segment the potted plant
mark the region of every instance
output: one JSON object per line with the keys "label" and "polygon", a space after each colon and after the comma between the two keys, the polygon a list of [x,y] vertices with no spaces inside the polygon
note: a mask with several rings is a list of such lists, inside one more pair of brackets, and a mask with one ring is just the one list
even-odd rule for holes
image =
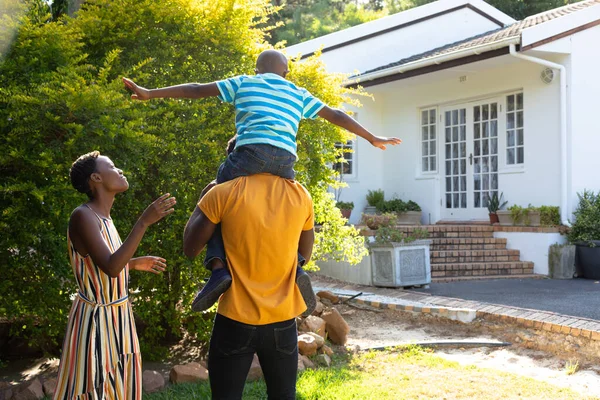
{"label": "potted plant", "polygon": [[568,241],[576,246],[576,254],[575,258],[576,266],[580,268],[584,278],[591,279],[600,279],[600,193],[596,194],[592,191],[584,190],[583,194],[578,193],[579,201],[578,205],[574,214],[576,219],[572,225],[568,234]]}
{"label": "potted plant", "polygon": [[522,207],[518,205],[514,205],[510,207],[505,211],[497,210],[500,225],[532,226],[540,226],[541,220],[541,214],[540,209],[529,204],[527,207]]}
{"label": "potted plant", "polygon": [[539,206],[540,216],[540,226],[557,226],[561,225],[560,220],[559,206]]}
{"label": "potted plant", "polygon": [[382,214],[363,214],[362,217],[361,222],[368,227],[373,230],[377,230],[381,227],[385,227],[397,224],[397,218],[396,214],[392,213],[384,213]]}
{"label": "potted plant", "polygon": [[500,193],[500,196],[498,196],[498,192],[490,192],[492,195],[488,194],[488,204],[487,206],[489,214],[490,224],[500,223],[497,212],[503,208],[507,203],[507,201],[503,201],[503,193]]}
{"label": "potted plant", "polygon": [[367,194],[366,198],[368,205],[363,212],[366,214],[376,214],[378,204],[382,203],[384,200],[384,191],[380,189],[372,191],[370,189]]}
{"label": "potted plant", "polygon": [[380,202],[377,208],[377,211],[382,212],[392,212],[397,214],[398,218],[397,224],[401,225],[420,225],[421,217],[422,212],[420,206],[415,202],[411,200],[405,202],[398,198],[394,198],[390,200]]}
{"label": "potted plant", "polygon": [[429,248],[432,240],[427,240],[430,234],[427,230],[418,228],[407,234],[391,226],[379,227],[375,238],[375,242],[370,244],[372,275],[372,281],[375,286],[394,287],[420,285],[428,285],[431,281],[431,272]]}
{"label": "potted plant", "polygon": [[351,213],[354,207],[354,202],[349,202],[339,201],[336,203],[336,207],[340,210],[343,217],[347,219],[350,218]]}

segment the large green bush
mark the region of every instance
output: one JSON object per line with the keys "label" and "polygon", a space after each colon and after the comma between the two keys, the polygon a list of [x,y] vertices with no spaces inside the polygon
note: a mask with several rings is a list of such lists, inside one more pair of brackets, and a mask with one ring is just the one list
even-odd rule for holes
{"label": "large green bush", "polygon": [[593,191],[585,190],[583,193],[578,193],[579,201],[578,205],[574,213],[575,217],[575,221],[570,228],[568,235],[569,242],[573,243],[588,242],[595,240],[600,240],[600,193],[596,194]]}
{"label": "large green bush", "polygon": [[[149,230],[137,254],[155,254],[168,259],[168,272],[159,275],[132,273],[131,285],[135,311],[141,321],[140,335],[145,356],[161,356],[161,345],[180,336],[183,327],[203,341],[209,333],[211,315],[190,314],[189,304],[200,280],[206,276],[199,259],[190,262],[182,254],[182,231],[203,186],[213,179],[224,156],[225,143],[234,133],[233,108],[214,99],[198,101],[168,100],[132,103],[119,78],[127,75],[148,88],[192,81],[204,82],[253,71],[255,57],[264,47],[263,31],[255,27],[269,15],[268,1],[244,0],[199,1],[191,0],[88,0],[75,17],[47,23],[47,18],[27,16],[19,21],[3,18],[2,25],[21,23],[17,37],[0,62],[0,210],[0,314],[15,322],[12,332],[54,349],[61,341],[75,284],[68,262],[66,244],[67,223],[71,210],[86,199],[71,188],[68,179],[69,166],[78,155],[96,149],[111,157],[130,179],[130,190],[117,198],[113,216],[122,235],[126,235],[145,206],[161,193],[169,191],[179,199],[175,213]],[[365,252],[363,239],[354,228],[346,226],[327,187],[335,182],[328,165],[341,158],[333,144],[346,140],[346,133],[324,121],[303,121],[298,137],[300,161],[297,167],[299,180],[307,186],[314,200],[316,217],[321,224],[314,253],[317,259],[331,256],[357,262]],[[352,101],[340,84],[343,77],[327,75],[317,57],[292,64],[290,78],[333,106]]]}

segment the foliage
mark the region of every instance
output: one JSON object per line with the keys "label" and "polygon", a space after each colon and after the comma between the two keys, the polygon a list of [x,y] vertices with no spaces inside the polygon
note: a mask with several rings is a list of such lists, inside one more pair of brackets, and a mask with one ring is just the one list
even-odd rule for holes
{"label": "foliage", "polygon": [[540,215],[540,222],[541,226],[557,226],[561,224],[560,219],[559,206],[542,206],[538,208]]}
{"label": "foliage", "polygon": [[488,203],[487,207],[490,214],[495,213],[505,207],[507,203],[507,201],[502,201],[503,199],[503,193],[501,193],[499,197],[497,192],[489,192],[493,194],[487,194],[488,198]]}
{"label": "foliage", "polygon": [[575,217],[575,221],[572,225],[568,235],[568,239],[570,243],[575,244],[579,242],[590,242],[594,240],[600,240],[600,193],[596,194],[592,191],[584,190],[583,194],[578,193],[579,201],[578,205],[574,213]]}
{"label": "foliage", "polygon": [[389,200],[385,200],[378,203],[377,207],[377,211],[382,213],[389,212],[402,213],[410,211],[418,212],[422,210],[419,205],[415,202],[411,200],[407,202],[397,198],[394,198]]}
{"label": "foliage", "polygon": [[386,15],[378,1],[371,1],[366,4],[359,5],[353,0],[293,0],[283,1],[273,0],[273,6],[279,6],[278,12],[272,14],[265,26],[277,26],[271,33],[270,43],[274,45],[281,42],[288,46],[295,44],[370,21]]}
{"label": "foliage", "polygon": [[417,228],[412,231],[408,234],[394,227],[390,226],[382,226],[377,230],[375,238],[375,242],[382,244],[395,242],[396,243],[410,243],[416,240],[425,239],[429,237],[429,232],[425,229],[421,228]]}
{"label": "foliage", "polygon": [[528,207],[523,207],[516,205],[511,206],[506,210],[510,211],[513,224],[517,224],[522,222],[525,226],[530,224],[530,217],[529,213],[538,210],[530,204]]}
{"label": "foliage", "polygon": [[380,189],[378,190],[368,190],[368,192],[366,196],[367,203],[371,206],[377,207],[379,205],[384,201],[384,191]]}
{"label": "foliage", "polygon": [[337,202],[336,203],[336,207],[341,210],[351,210],[354,208],[354,204],[353,202],[349,202],[339,201]]}
{"label": "foliage", "polygon": [[[145,357],[156,358],[165,353],[162,344],[179,337],[183,328],[206,340],[211,324],[211,314],[191,314],[189,305],[200,280],[207,275],[199,258],[192,262],[182,256],[182,231],[204,185],[212,180],[225,153],[225,145],[234,132],[234,110],[215,99],[196,101],[155,100],[150,102],[131,102],[119,78],[128,75],[143,86],[154,87],[193,81],[210,81],[253,71],[255,56],[264,48],[262,24],[271,10],[267,0],[223,0],[219,1],[169,0],[160,3],[149,0],[88,0],[73,20],[65,16],[50,22],[34,13],[16,19],[4,18],[0,23],[21,28],[0,66],[0,176],[0,230],[0,294],[0,315],[19,322],[17,334],[38,343],[46,341],[48,350],[58,345],[64,332],[71,297],[76,288],[67,259],[65,234],[70,211],[87,199],[69,186],[68,169],[76,157],[94,148],[111,157],[129,178],[130,190],[118,197],[112,215],[121,234],[125,236],[147,204],[165,191],[178,197],[176,212],[148,230],[137,254],[153,254],[168,259],[168,272],[159,276],[133,272],[130,285],[136,314],[142,322],[139,331]],[[323,121],[305,121],[298,132],[299,157],[297,178],[309,189],[315,205],[316,221],[322,225],[316,235],[315,260],[331,257],[356,263],[366,254],[363,237],[341,217],[327,188],[335,183],[328,165],[340,157],[334,143],[348,139],[349,134]],[[358,104],[347,95],[360,92],[340,87],[343,76],[329,76],[317,56],[290,65],[290,78],[335,108],[344,103]]]}
{"label": "foliage", "polygon": [[397,223],[397,215],[394,213],[385,213],[381,214],[362,214],[361,222],[365,225],[374,230],[381,228],[379,227],[384,227],[394,225]]}

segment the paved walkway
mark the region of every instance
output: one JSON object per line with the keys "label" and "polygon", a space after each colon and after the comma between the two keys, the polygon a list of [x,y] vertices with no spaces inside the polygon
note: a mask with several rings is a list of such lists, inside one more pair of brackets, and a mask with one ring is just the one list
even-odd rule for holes
{"label": "paved walkway", "polygon": [[[539,294],[532,294],[525,306],[511,298],[511,293],[501,292],[492,297],[483,289],[479,291],[479,296],[467,296],[467,287],[461,287],[457,282],[445,284],[436,283],[428,290],[409,290],[382,288],[346,283],[332,283],[330,279],[311,274],[315,291],[328,290],[345,297],[350,297],[362,292],[354,301],[374,307],[435,314],[468,322],[476,316],[482,318],[510,322],[537,329],[542,329],[574,336],[580,336],[594,340],[600,341],[600,321],[594,313],[585,314],[588,317],[576,315],[569,309],[559,312],[554,308],[545,309],[536,306],[542,303]],[[507,288],[516,283],[512,280],[504,282],[490,281],[469,282],[474,285],[490,285],[487,290],[492,290],[494,284]],[[589,301],[600,302],[599,296],[600,284],[596,284],[585,297]],[[556,287],[555,297],[565,296],[565,292]],[[570,299],[571,304],[584,302],[584,298]],[[460,292],[461,298],[449,296],[457,296]],[[440,285],[456,285],[445,287]]]}

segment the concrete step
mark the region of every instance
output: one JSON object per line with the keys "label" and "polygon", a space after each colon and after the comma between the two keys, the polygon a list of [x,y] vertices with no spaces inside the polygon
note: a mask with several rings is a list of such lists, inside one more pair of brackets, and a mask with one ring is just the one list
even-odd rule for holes
{"label": "concrete step", "polygon": [[485,262],[513,262],[520,261],[520,250],[495,249],[493,250],[470,250],[438,251],[430,251],[430,259],[432,264],[470,263]]}

